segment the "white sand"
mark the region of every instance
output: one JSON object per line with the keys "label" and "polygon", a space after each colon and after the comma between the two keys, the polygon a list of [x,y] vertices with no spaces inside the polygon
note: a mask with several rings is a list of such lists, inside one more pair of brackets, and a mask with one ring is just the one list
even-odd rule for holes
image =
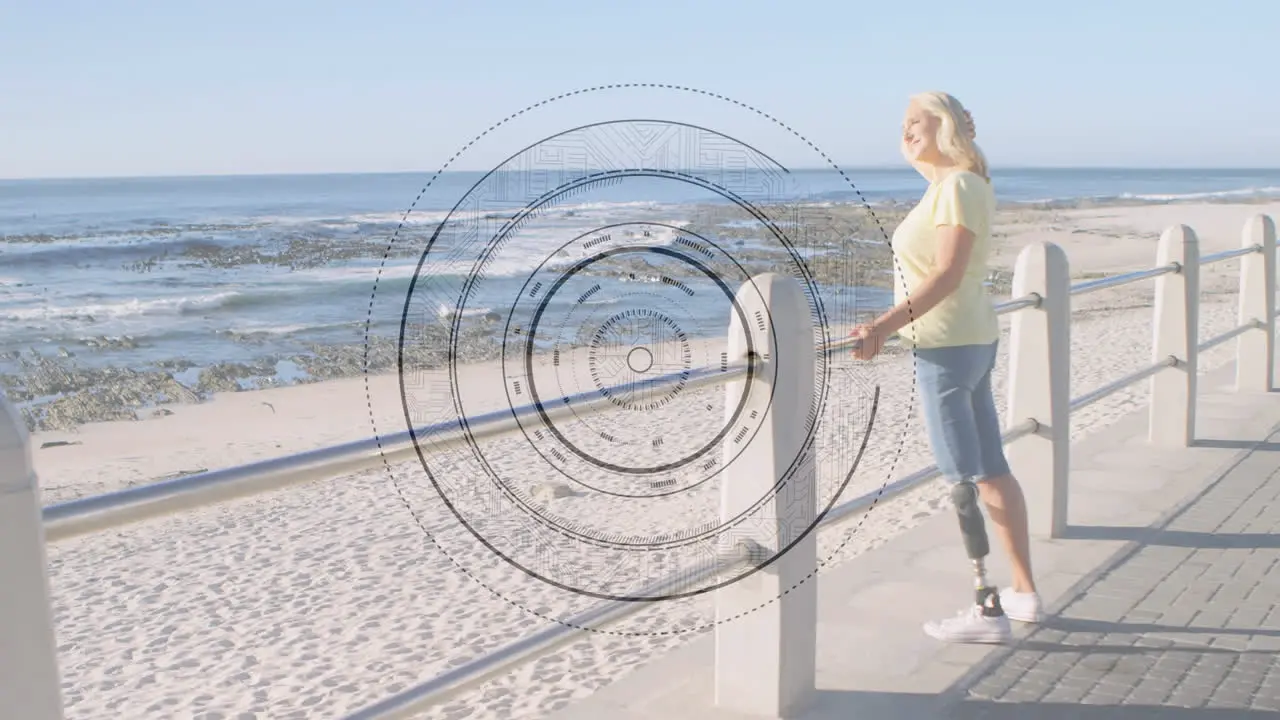
{"label": "white sand", "polygon": [[[444,507],[416,461],[59,543],[49,549],[67,718],[338,718],[595,603],[521,574],[474,541]],[[105,492],[181,472],[224,467],[368,436],[399,431],[404,425],[395,378],[377,377],[367,396],[364,378],[221,396],[206,404],[174,407],[174,415],[146,421],[107,423],[33,437],[35,446],[58,439],[80,443],[34,451],[47,503]],[[656,604],[602,633],[590,635],[422,716],[432,718],[534,718],[585,695],[689,639],[711,619],[710,595]],[[1005,224],[999,263],[1010,263],[1024,242],[1041,237],[1064,245],[1077,275],[1151,267],[1158,232],[1172,222],[1188,223],[1200,233],[1203,254],[1239,247],[1242,224],[1256,211],[1280,217],[1280,205],[1178,205],[1053,212],[1022,212]],[[877,360],[869,370],[841,357],[839,367],[859,367],[861,382],[838,370],[835,397],[864,396],[867,376],[882,384],[881,405],[867,454],[842,498],[847,500],[931,462],[912,396],[910,367],[902,357]],[[1151,281],[1084,302],[1073,326],[1072,394],[1076,396],[1150,363]],[[583,492],[549,501],[548,510],[588,527],[640,535],[685,530],[716,518],[716,487],[712,483],[665,501],[624,499]],[[819,552],[842,559],[867,551],[947,506],[941,486],[933,484],[876,507],[868,516],[823,533]],[[643,430],[637,441],[661,433],[672,442],[693,442],[707,433],[705,399],[723,404],[723,389],[691,393],[667,407],[662,426]],[[1236,326],[1235,260],[1207,272],[1201,326],[1205,338]],[[1085,409],[1073,417],[1072,438],[1093,432],[1147,402],[1144,382]],[[474,512],[479,479],[467,451],[453,451],[431,461],[461,504]],[[492,364],[468,368],[461,382],[476,398],[468,413],[506,407],[500,369]],[[524,436],[514,435],[482,446],[504,479],[536,464]],[[819,447],[847,467],[851,432],[866,420],[853,417],[842,427],[829,421]],[[609,580],[581,568],[573,580],[598,590],[633,588],[638,569],[623,569]],[[1204,373],[1232,359],[1234,342],[1203,355]],[[487,530],[508,544],[519,538],[512,520],[500,519]],[[839,462],[822,468],[823,501],[831,497]],[[638,442],[624,456],[631,462],[651,461],[658,453]],[[616,555],[578,550],[576,559],[604,564]],[[997,368],[997,398],[1003,410],[1006,355]],[[524,492],[555,477],[543,473],[522,479]],[[696,352],[695,366],[719,353],[712,347]]]}

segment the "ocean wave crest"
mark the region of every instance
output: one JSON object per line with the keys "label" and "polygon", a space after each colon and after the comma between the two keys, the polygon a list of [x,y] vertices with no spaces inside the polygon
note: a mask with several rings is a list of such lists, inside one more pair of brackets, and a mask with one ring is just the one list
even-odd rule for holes
{"label": "ocean wave crest", "polygon": [[7,308],[0,311],[4,320],[22,322],[60,320],[78,320],[117,319],[144,316],[180,316],[251,304],[265,300],[276,293],[250,293],[239,291],[220,291],[197,295],[143,299],[138,297],[102,303],[67,305],[45,305],[30,307]]}

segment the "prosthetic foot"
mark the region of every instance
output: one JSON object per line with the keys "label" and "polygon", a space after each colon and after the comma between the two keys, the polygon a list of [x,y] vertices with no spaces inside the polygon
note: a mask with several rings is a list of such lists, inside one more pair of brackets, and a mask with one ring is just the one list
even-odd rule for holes
{"label": "prosthetic foot", "polygon": [[955,484],[950,495],[957,511],[962,536],[966,552],[972,563],[975,576],[975,591],[976,605],[980,607],[983,615],[989,617],[999,617],[1004,615],[997,588],[988,584],[985,569],[985,558],[990,551],[984,520],[979,503],[977,486],[968,480]]}
{"label": "prosthetic foot", "polygon": [[975,573],[975,603],[955,617],[944,620],[926,623],[924,627],[926,633],[940,640],[951,642],[1001,643],[1011,639],[1010,621],[1003,611],[998,590],[987,582],[984,559],[990,552],[984,521],[978,501],[977,485],[966,481],[954,485],[951,495],[958,515],[963,541]]}

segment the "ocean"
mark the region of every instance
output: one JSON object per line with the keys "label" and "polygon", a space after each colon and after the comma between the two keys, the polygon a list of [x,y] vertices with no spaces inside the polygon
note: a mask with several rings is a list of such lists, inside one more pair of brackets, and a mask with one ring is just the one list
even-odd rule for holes
{"label": "ocean", "polygon": [[[353,361],[334,348],[361,348],[368,321],[381,337],[394,339],[409,287],[429,238],[458,202],[475,211],[464,199],[483,173],[455,172],[440,175],[423,194],[430,173],[0,181],[0,379],[7,394],[24,408],[32,427],[55,427],[72,421],[45,418],[40,409],[63,397],[131,377],[169,378],[196,392],[269,386],[353,373]],[[677,242],[695,208],[722,207],[713,224],[700,223],[702,237],[728,256],[770,249],[750,230],[759,220],[695,185],[658,181],[606,183],[568,198],[529,220],[493,256],[455,257],[415,283],[415,304],[444,318],[459,314],[475,324],[468,343],[498,343],[515,299],[537,277],[547,277],[583,256],[582,239],[611,226],[659,247]],[[993,177],[1001,203],[1077,205],[1082,202],[1217,200],[1280,197],[1280,170],[1034,170],[996,170]],[[785,190],[769,189],[769,200],[825,207],[867,203],[873,208],[915,200],[925,183],[909,170],[883,170],[797,171]],[[676,301],[660,298],[661,271],[637,274],[634,262],[598,271],[562,293],[564,303],[612,306],[611,312]],[[683,326],[689,334],[723,333],[727,304],[683,303]],[[835,289],[869,307],[888,302],[884,289],[855,285]],[[509,197],[485,207],[495,224],[508,219]],[[466,278],[483,266],[484,282],[471,287]],[[451,246],[442,234],[439,249],[458,247],[463,239],[457,230]],[[132,403],[142,408],[152,402],[141,389]],[[873,233],[864,233],[863,244],[883,242]],[[371,297],[378,297],[378,310],[371,315]],[[458,289],[468,293],[459,307]]]}

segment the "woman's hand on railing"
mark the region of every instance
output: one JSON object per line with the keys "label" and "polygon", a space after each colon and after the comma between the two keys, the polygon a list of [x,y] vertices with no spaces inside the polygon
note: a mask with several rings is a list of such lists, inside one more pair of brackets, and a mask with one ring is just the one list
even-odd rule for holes
{"label": "woman's hand on railing", "polygon": [[882,350],[885,339],[874,325],[864,324],[856,326],[851,332],[849,336],[862,341],[851,349],[851,353],[857,360],[869,360],[873,358]]}

